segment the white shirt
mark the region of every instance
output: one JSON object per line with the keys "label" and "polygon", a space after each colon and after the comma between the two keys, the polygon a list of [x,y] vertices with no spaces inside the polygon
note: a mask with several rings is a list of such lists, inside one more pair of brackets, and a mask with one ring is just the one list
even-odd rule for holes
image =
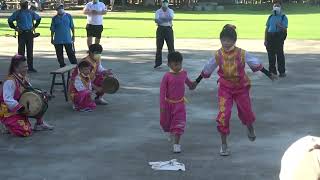
{"label": "white shirt", "polygon": [[[96,3],[96,4],[92,2],[90,2],[86,4],[84,8],[84,11],[90,11],[94,10],[100,12],[106,10],[107,10],[107,6],[104,3],[100,2]],[[96,25],[103,25],[103,15],[94,14],[96,15],[91,14],[87,14],[87,24]]]}
{"label": "white shirt", "polygon": [[11,110],[11,111],[19,105],[18,101],[14,99],[14,95],[16,90],[16,85],[14,80],[6,80],[3,85],[3,96],[5,104],[8,106],[9,110]]}
{"label": "white shirt", "polygon": [[92,85],[90,80],[89,85],[88,89],[83,83],[79,75],[77,75],[75,79],[74,84],[75,87],[78,92],[85,90],[93,91],[92,90]]}
{"label": "white shirt", "polygon": [[[247,52],[245,54],[245,61],[248,65],[253,71],[257,71],[262,65],[260,61],[254,56]],[[204,67],[202,72],[207,75],[211,75],[213,72],[218,66],[218,64],[216,62],[215,56],[209,60]]]}
{"label": "white shirt", "polygon": [[174,17],[174,11],[168,7],[166,11],[162,11],[164,10],[161,8],[157,10],[155,14],[155,18],[157,22],[158,26],[173,26],[172,21]]}

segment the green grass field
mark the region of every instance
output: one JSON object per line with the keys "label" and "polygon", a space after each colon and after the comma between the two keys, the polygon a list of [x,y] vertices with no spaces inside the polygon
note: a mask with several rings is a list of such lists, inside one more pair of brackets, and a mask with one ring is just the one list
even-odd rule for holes
{"label": "green grass field", "polygon": [[[239,7],[233,7],[228,9],[223,12],[209,12],[211,13],[188,11],[175,11],[174,29],[176,38],[218,38],[219,33],[224,24],[230,23],[236,25],[239,37],[243,39],[260,39],[264,37],[265,24],[270,12],[269,7],[258,7],[243,6]],[[155,37],[156,26],[153,19],[155,14],[151,11],[147,12],[113,12],[106,15],[104,21],[104,29],[103,36],[108,37],[139,38],[148,38]],[[288,15],[289,21],[288,38],[293,39],[320,39],[320,25],[319,21],[320,17],[320,8],[318,7],[304,6],[300,5],[286,7],[286,14]],[[86,24],[86,16],[74,16],[74,21],[76,28],[76,36],[86,36],[85,26]],[[41,33],[41,36],[50,36],[49,28],[50,28],[51,17],[43,17],[42,22],[37,31]],[[8,28],[6,18],[4,16],[0,20],[0,35],[13,34],[13,31]]]}

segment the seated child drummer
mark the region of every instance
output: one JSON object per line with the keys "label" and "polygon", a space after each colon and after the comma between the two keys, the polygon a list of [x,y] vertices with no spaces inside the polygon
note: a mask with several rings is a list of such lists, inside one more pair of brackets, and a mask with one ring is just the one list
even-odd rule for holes
{"label": "seated child drummer", "polygon": [[97,90],[96,94],[95,101],[97,105],[106,105],[108,104],[106,100],[103,99],[104,92],[101,89],[105,76],[109,76],[112,75],[111,69],[107,70],[101,65],[101,56],[103,49],[101,45],[99,44],[93,44],[89,46],[89,52],[88,56],[83,59],[82,60],[82,61],[86,61],[90,63],[92,67],[92,70],[90,74],[90,77],[92,81],[92,85],[93,89]]}
{"label": "seated child drummer", "polygon": [[49,130],[53,130],[54,127],[50,125],[43,121],[42,117],[37,117],[36,120],[37,120],[33,129],[31,128],[31,124],[28,118],[28,111],[23,105],[18,102],[23,92],[26,88],[31,86],[27,78],[27,74],[28,68],[25,57],[20,55],[16,55],[12,57],[7,80],[3,84],[2,90],[0,92],[0,121],[9,132],[10,133],[17,136],[24,137],[30,136],[32,134],[32,130],[36,131]]}
{"label": "seated child drummer", "polygon": [[[96,103],[95,102],[91,97],[92,92],[93,88],[91,80],[90,75],[93,69],[92,65],[87,61],[81,61],[78,65],[77,67],[72,74],[71,78],[71,82],[69,86],[69,94],[73,103],[73,106],[74,110],[82,112],[89,112],[93,111],[96,107]],[[97,92],[101,91],[101,88],[97,87],[99,88],[94,90],[98,91]]]}

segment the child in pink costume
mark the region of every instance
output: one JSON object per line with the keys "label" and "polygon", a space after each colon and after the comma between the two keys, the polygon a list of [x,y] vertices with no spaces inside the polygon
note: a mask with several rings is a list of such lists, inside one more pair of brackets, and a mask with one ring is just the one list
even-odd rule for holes
{"label": "child in pink costume", "polygon": [[222,48],[217,51],[215,55],[205,66],[200,75],[196,81],[196,85],[200,82],[202,78],[209,78],[215,69],[219,67],[218,73],[219,77],[218,83],[219,85],[218,91],[219,107],[219,113],[216,120],[218,125],[216,126],[221,135],[222,147],[221,145],[220,155],[224,156],[228,156],[230,153],[227,143],[227,137],[230,133],[229,124],[233,103],[234,100],[237,105],[238,115],[243,124],[247,127],[249,140],[254,141],[256,137],[253,125],[255,119],[255,115],[252,110],[250,97],[249,93],[250,89],[250,81],[245,71],[245,64],[249,65],[253,72],[260,71],[273,80],[274,78],[269,71],[267,71],[259,61],[259,60],[247,52],[235,46],[237,35],[235,30],[235,26],[229,24],[225,25],[220,35],[220,37]]}
{"label": "child in pink costume", "polygon": [[190,89],[194,89],[195,85],[188,77],[186,71],[182,69],[182,63],[183,59],[182,55],[178,52],[173,52],[168,55],[168,65],[170,68],[170,72],[167,72],[163,77],[160,88],[160,124],[163,130],[171,136],[175,137],[174,138],[173,153],[181,153],[180,138],[184,131],[186,123],[185,95],[185,83]]}
{"label": "child in pink costume", "polygon": [[92,70],[92,67],[90,63],[86,61],[81,61],[78,65],[74,70],[71,77],[71,81],[69,89],[69,93],[72,101],[74,110],[82,112],[89,112],[93,111],[96,107],[96,105],[95,101],[91,98],[91,94],[93,93],[92,83],[91,79],[90,74]]}

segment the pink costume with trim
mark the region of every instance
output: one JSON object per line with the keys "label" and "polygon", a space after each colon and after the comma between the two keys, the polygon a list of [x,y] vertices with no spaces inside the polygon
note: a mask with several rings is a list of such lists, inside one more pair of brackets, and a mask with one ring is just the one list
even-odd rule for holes
{"label": "pink costume with trim", "polygon": [[96,104],[92,98],[91,99],[92,86],[90,77],[83,77],[79,71],[79,70],[78,66],[73,72],[71,78],[70,77],[69,94],[71,99],[74,105],[74,109],[77,111],[84,110],[93,110],[96,108]]}
{"label": "pink costume with trim", "polygon": [[229,52],[225,52],[222,48],[217,51],[214,58],[210,59],[202,71],[201,75],[205,78],[209,78],[215,69],[219,67],[218,73],[219,77],[218,81],[219,85],[218,91],[219,107],[219,113],[216,120],[218,125],[217,124],[218,131],[222,134],[226,135],[230,134],[229,124],[234,100],[237,106],[239,119],[241,120],[244,125],[251,125],[255,120],[255,115],[252,110],[250,96],[249,92],[250,90],[250,80],[247,75],[245,71],[245,64],[249,65],[253,72],[260,71],[263,67],[259,60],[240,48],[235,47],[235,49]]}
{"label": "pink costume with trim", "polygon": [[[19,100],[23,91],[25,90],[23,86],[21,85],[17,79],[18,75],[10,75],[6,81],[4,82],[2,90],[0,92],[0,121],[4,124],[11,134],[18,136],[26,137],[31,135],[32,133],[31,124],[28,118],[25,114],[19,114],[18,111],[22,106],[23,105],[19,104]],[[38,124],[43,124],[42,117],[39,117],[37,118],[36,119]],[[22,82],[26,82],[28,83],[26,79],[21,77]]]}
{"label": "pink costume with trim", "polygon": [[160,113],[160,124],[162,128],[165,132],[169,132],[175,135],[183,135],[186,123],[185,95],[185,83],[191,88],[192,83],[188,77],[186,71],[182,70],[182,71],[176,74],[171,72],[167,72],[163,77],[160,88],[160,107],[162,111]]}

